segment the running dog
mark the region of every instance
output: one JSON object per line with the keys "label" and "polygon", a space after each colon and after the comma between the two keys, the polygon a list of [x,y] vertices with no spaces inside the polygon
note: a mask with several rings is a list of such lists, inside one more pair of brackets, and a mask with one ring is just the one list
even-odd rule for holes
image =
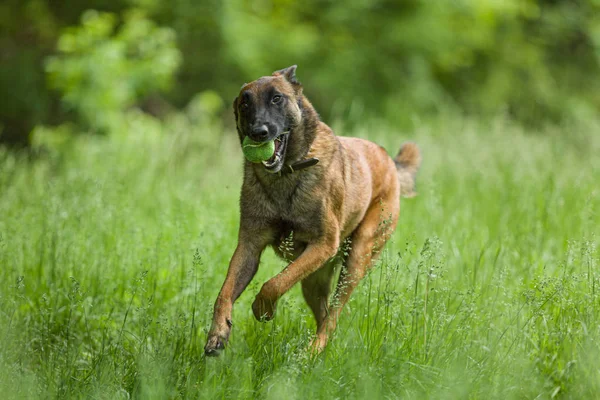
{"label": "running dog", "polygon": [[[241,142],[247,136],[258,142],[275,141],[275,152],[270,159],[257,164],[245,161],[240,203],[241,215],[237,248],[232,257],[224,283],[215,303],[213,319],[205,348],[205,355],[216,357],[225,346],[231,330],[233,304],[253,278],[258,268],[262,251],[269,245],[290,264],[265,283],[252,304],[253,313],[259,321],[269,321],[275,316],[277,300],[296,284],[301,282],[303,296],[315,316],[317,329],[311,347],[317,353],[323,350],[336,326],[343,307],[396,227],[400,209],[400,196],[414,197],[415,178],[421,159],[418,147],[413,143],[405,143],[393,160],[383,148],[367,140],[338,136],[323,122],[303,92],[303,88],[296,77],[296,66],[292,66],[244,85],[233,104],[237,130]],[[341,244],[349,240],[349,250],[340,251]],[[337,276],[337,284],[332,298],[333,282]]]}

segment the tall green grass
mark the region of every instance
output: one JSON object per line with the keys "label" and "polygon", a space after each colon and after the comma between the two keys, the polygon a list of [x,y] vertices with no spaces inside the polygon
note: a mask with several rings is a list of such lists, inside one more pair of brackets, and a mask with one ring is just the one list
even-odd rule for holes
{"label": "tall green grass", "polygon": [[419,123],[420,129],[405,133],[375,121],[349,133],[337,126],[338,134],[366,137],[385,146],[393,154],[407,138],[418,142],[425,158],[418,179],[418,198],[402,200],[399,227],[378,262],[348,303],[333,341],[323,354],[313,359],[306,352],[315,325],[297,286],[281,300],[275,320],[265,324],[254,321],[250,306],[261,284],[285,265],[268,250],[256,277],[236,304],[230,345],[220,359],[206,359],[202,353],[214,301],[236,243],[242,156],[234,133],[212,128],[172,134],[148,134],[129,130],[121,139],[83,136],[31,155],[0,150],[0,389],[3,398],[378,398],[594,398],[600,396],[600,283],[598,243],[600,216],[600,125],[589,124],[584,128],[554,128],[529,133],[503,120],[487,123],[451,118]]}

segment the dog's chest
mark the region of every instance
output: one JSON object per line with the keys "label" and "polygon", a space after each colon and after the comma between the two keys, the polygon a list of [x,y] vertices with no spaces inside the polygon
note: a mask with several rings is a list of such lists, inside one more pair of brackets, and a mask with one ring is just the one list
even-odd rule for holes
{"label": "dog's chest", "polygon": [[275,224],[278,231],[283,235],[287,237],[292,230],[298,239],[302,238],[311,239],[318,235],[321,230],[321,226],[323,214],[322,208],[317,199],[311,198],[304,196],[295,196],[286,202],[281,202],[274,204],[276,213]]}
{"label": "dog's chest", "polygon": [[322,183],[312,171],[299,171],[291,175],[280,177],[268,175],[248,174],[247,178],[242,189],[241,205],[243,218],[269,225],[274,235],[274,241],[279,242],[293,233],[294,241],[309,242],[319,237],[323,231],[322,226],[325,206],[326,202],[321,187]]}
{"label": "dog's chest", "polygon": [[269,192],[269,201],[273,215],[273,222],[279,234],[286,237],[292,232],[299,240],[308,239],[312,239],[321,232],[321,226],[323,215],[323,208],[324,204],[323,199],[315,195],[315,191],[309,181],[305,180],[295,183],[290,181],[287,185],[280,185]]}

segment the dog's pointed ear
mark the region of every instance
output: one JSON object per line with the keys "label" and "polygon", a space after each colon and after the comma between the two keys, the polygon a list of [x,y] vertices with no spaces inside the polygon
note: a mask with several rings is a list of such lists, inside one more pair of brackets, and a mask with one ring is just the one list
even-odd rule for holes
{"label": "dog's pointed ear", "polygon": [[297,65],[293,65],[291,66],[274,72],[272,76],[282,76],[286,78],[286,80],[294,85],[301,85],[299,81],[297,79],[295,73],[296,73]]}

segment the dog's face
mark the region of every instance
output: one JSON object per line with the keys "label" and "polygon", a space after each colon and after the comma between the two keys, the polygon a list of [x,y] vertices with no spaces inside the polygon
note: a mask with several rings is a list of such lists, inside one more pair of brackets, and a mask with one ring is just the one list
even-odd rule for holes
{"label": "dog's face", "polygon": [[263,77],[243,86],[238,97],[234,101],[233,106],[238,134],[241,142],[247,135],[251,139],[258,142],[266,142],[275,140],[275,153],[270,159],[262,162],[266,170],[273,173],[279,172],[284,164],[286,158],[290,133],[300,123],[302,116],[299,104],[302,94],[302,87],[295,77],[296,65],[274,72],[272,76]]}

